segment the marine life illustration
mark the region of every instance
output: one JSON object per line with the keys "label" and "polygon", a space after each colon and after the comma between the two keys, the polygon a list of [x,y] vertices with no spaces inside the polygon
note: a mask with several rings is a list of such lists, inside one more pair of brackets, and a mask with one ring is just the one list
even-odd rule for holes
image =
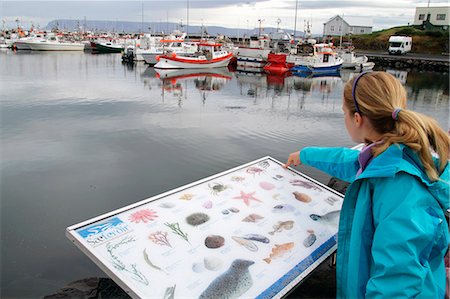
{"label": "marine life illustration", "polygon": [[228,270],[222,274],[212,281],[209,285],[202,293],[199,297],[201,299],[212,298],[210,299],[223,298],[239,298],[253,286],[253,281],[250,273],[248,268],[255,263],[252,261],[240,259],[235,259],[232,263]]}
{"label": "marine life illustration", "polygon": [[189,243],[190,243],[188,239],[188,235],[181,230],[178,222],[174,223],[169,223],[165,222],[167,223],[163,223],[172,230],[172,233],[176,234],[183,238],[183,239]]}
{"label": "marine life illustration", "polygon": [[170,274],[163,269],[153,264],[150,260],[148,255],[145,248],[143,251],[143,253],[145,262],[150,266],[155,269],[163,272],[167,274],[167,275]]}
{"label": "marine life illustration", "polygon": [[339,201],[339,199],[334,197],[327,197],[324,201],[329,204],[333,206],[334,204],[335,203]]}
{"label": "marine life illustration", "polygon": [[212,201],[210,200],[205,201],[202,205],[203,207],[207,209],[211,209],[213,205]]}
{"label": "marine life illustration", "polygon": [[295,180],[291,180],[290,183],[291,185],[296,186],[302,187],[308,189],[316,190],[322,192],[323,190],[315,185],[315,184],[311,182],[298,179],[293,179]]}
{"label": "marine life illustration", "polygon": [[179,197],[180,200],[184,200],[188,201],[191,200],[194,196],[194,194],[186,193]]}
{"label": "marine life illustration", "polygon": [[228,209],[230,212],[234,213],[238,213],[240,210],[234,207],[232,207]]}
{"label": "marine life illustration", "polygon": [[243,182],[245,179],[245,177],[241,176],[232,176],[231,179],[231,181],[236,182]]}
{"label": "marine life illustration", "polygon": [[273,175],[273,179],[277,180],[278,181],[283,181],[284,180],[284,176],[278,174],[274,176]]}
{"label": "marine life illustration", "polygon": [[255,223],[259,221],[259,220],[264,218],[264,217],[257,214],[251,214],[249,215],[242,220],[244,222],[253,222]]}
{"label": "marine life illustration", "polygon": [[225,240],[222,236],[218,235],[208,235],[210,236],[206,237],[205,242],[204,242],[206,247],[212,249],[214,249],[219,248],[223,246],[225,242]]}
{"label": "marine life illustration", "polygon": [[174,203],[164,202],[165,203],[161,203],[159,206],[159,207],[164,208],[170,209],[171,208],[175,207],[175,204]]}
{"label": "marine life illustration", "polygon": [[314,214],[310,214],[309,216],[312,220],[317,221],[319,221],[333,225],[337,225],[339,221],[340,210],[334,210],[332,211],[330,211],[322,215]]}
{"label": "marine life illustration", "polygon": [[259,166],[264,169],[267,169],[270,165],[270,163],[266,161],[262,161],[258,163],[258,167]]}
{"label": "marine life illustration", "polygon": [[230,186],[219,183],[214,183],[211,185],[212,184],[208,184],[208,186],[211,190],[211,192],[213,195],[217,195],[221,192],[225,191],[226,189],[231,188]]}
{"label": "marine life illustration", "polygon": [[250,174],[253,174],[255,176],[257,174],[259,175],[264,172],[264,169],[257,167],[252,166],[252,167],[247,168],[246,172]]}
{"label": "marine life illustration", "polygon": [[315,234],[314,235],[314,230],[307,230],[307,231],[309,234],[307,238],[303,241],[303,245],[306,247],[308,247],[312,246],[315,242],[317,238]]}
{"label": "marine life illustration", "polygon": [[166,288],[165,293],[163,297],[163,299],[174,299],[174,296],[176,285],[172,286],[174,287],[170,287]]}
{"label": "marine life illustration", "polygon": [[254,194],[257,192],[245,193],[242,191],[240,191],[240,196],[233,197],[233,199],[242,199],[244,203],[248,206],[249,206],[250,202],[250,200],[259,201],[257,202],[262,202],[262,201],[254,197]]}
{"label": "marine life illustration", "polygon": [[209,221],[210,217],[206,214],[202,213],[194,213],[186,217],[186,222],[191,225],[193,226],[197,226]]}
{"label": "marine life illustration", "polygon": [[258,250],[258,248],[256,244],[251,241],[240,237],[235,236],[231,236],[233,237],[231,238],[239,244],[243,246],[247,249],[253,252],[259,251]]}
{"label": "marine life illustration", "polygon": [[292,242],[288,242],[290,243],[286,243],[279,245],[275,245],[272,249],[272,251],[268,258],[263,259],[266,263],[270,264],[273,259],[278,258],[282,256],[293,248],[294,248],[294,243]]}
{"label": "marine life illustration", "polygon": [[121,240],[117,243],[113,244],[109,243],[106,246],[107,251],[111,257],[114,268],[118,270],[127,272],[131,274],[131,278],[145,285],[149,285],[149,282],[145,275],[141,273],[138,269],[136,264],[127,265],[120,260],[119,257],[114,254],[115,250],[122,246],[137,241],[133,236],[127,236]]}
{"label": "marine life illustration", "polygon": [[291,205],[287,204],[280,204],[273,207],[272,211],[276,213],[286,213],[295,211],[295,207]]}
{"label": "marine life illustration", "polygon": [[224,210],[222,210],[222,214],[227,215],[231,212],[227,209]]}
{"label": "marine life illustration", "polygon": [[302,193],[295,191],[297,192],[293,192],[294,197],[299,201],[306,203],[311,202],[312,200],[312,198],[308,195],[304,193]]}
{"label": "marine life illustration", "polygon": [[271,190],[275,188],[275,185],[271,183],[267,182],[260,182],[259,185],[262,189],[270,191],[268,190]]}
{"label": "marine life illustration", "polygon": [[220,258],[212,256],[209,256],[204,258],[204,267],[208,270],[212,271],[216,271],[220,270],[223,266],[223,262]]}
{"label": "marine life illustration", "polygon": [[172,247],[167,237],[168,233],[167,232],[157,231],[158,232],[151,233],[148,237],[153,243],[164,246]]}
{"label": "marine life illustration", "polygon": [[256,234],[248,234],[241,237],[247,240],[257,241],[258,242],[264,243],[268,243],[271,241],[268,238],[262,235]]}
{"label": "marine life illustration", "polygon": [[273,195],[272,196],[272,197],[274,200],[278,200],[281,194],[277,193]]}
{"label": "marine life illustration", "polygon": [[141,210],[131,214],[129,217],[129,219],[131,222],[138,223],[142,221],[142,222],[146,223],[152,221],[156,218],[158,217],[156,212],[151,209],[143,209]]}
{"label": "marine life illustration", "polygon": [[293,228],[294,222],[295,221],[289,220],[287,221],[278,221],[278,224],[274,225],[273,227],[274,231],[268,233],[271,235],[273,235],[277,232],[280,232],[284,230],[289,230]]}

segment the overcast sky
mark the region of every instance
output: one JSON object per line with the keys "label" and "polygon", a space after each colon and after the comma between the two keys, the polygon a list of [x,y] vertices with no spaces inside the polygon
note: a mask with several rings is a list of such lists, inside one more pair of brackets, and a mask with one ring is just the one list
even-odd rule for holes
{"label": "overcast sky", "polygon": [[[156,22],[165,21],[186,23],[187,17],[187,8],[189,4],[189,25],[223,26],[231,28],[246,28],[250,29],[258,27],[258,19],[264,19],[263,26],[277,27],[277,19],[281,20],[280,27],[294,29],[296,0],[266,0],[250,1],[228,0],[189,0],[184,1],[172,0],[155,1],[151,0],[143,1],[24,1],[0,0],[0,7],[1,17],[8,28],[14,27],[16,18],[20,20],[23,27],[29,28],[32,23],[43,27],[51,20],[58,19],[91,20],[122,21],[130,21],[141,22],[142,14],[145,22]],[[406,25],[413,22],[416,6],[427,6],[429,1],[431,6],[449,6],[448,1],[418,0],[326,0],[299,0],[297,14],[297,30],[304,30],[304,20],[312,22],[312,33],[319,34],[323,32],[323,23],[337,14],[348,16],[358,16],[367,17],[374,30],[378,30],[395,26]]]}

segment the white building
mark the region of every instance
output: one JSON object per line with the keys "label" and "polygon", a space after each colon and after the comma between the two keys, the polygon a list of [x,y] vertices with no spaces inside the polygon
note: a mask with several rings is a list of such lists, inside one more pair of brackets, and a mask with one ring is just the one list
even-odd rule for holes
{"label": "white building", "polygon": [[424,21],[429,21],[432,25],[439,26],[447,26],[446,30],[449,25],[450,6],[445,7],[416,7],[416,11],[414,21],[414,25],[422,25]]}
{"label": "white building", "polygon": [[324,25],[323,36],[336,36],[352,34],[368,34],[372,33],[373,22],[372,19],[363,17],[342,17],[336,14],[336,16],[327,21]]}

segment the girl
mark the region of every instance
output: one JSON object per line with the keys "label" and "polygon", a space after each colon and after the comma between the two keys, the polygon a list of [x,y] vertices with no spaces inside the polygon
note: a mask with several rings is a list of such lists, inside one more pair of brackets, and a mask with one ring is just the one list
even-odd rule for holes
{"label": "girl", "polygon": [[341,211],[338,235],[337,274],[337,297],[354,298],[444,298],[446,284],[444,256],[448,249],[449,239],[448,225],[444,213],[449,207],[449,167],[450,137],[431,118],[406,109],[406,91],[397,79],[385,72],[362,73],[344,86],[343,107],[346,128],[353,141],[366,144],[361,152],[346,148],[305,148],[290,155],[285,166],[303,164],[315,167],[342,180],[350,182]]}

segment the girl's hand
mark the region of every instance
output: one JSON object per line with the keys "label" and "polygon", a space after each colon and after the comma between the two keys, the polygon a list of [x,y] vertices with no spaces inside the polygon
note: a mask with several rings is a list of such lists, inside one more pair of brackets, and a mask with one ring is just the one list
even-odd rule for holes
{"label": "girl's hand", "polygon": [[299,158],[300,152],[301,151],[298,151],[290,154],[286,163],[284,166],[284,168],[286,168],[293,164],[295,166],[297,166],[301,164],[300,157]]}

